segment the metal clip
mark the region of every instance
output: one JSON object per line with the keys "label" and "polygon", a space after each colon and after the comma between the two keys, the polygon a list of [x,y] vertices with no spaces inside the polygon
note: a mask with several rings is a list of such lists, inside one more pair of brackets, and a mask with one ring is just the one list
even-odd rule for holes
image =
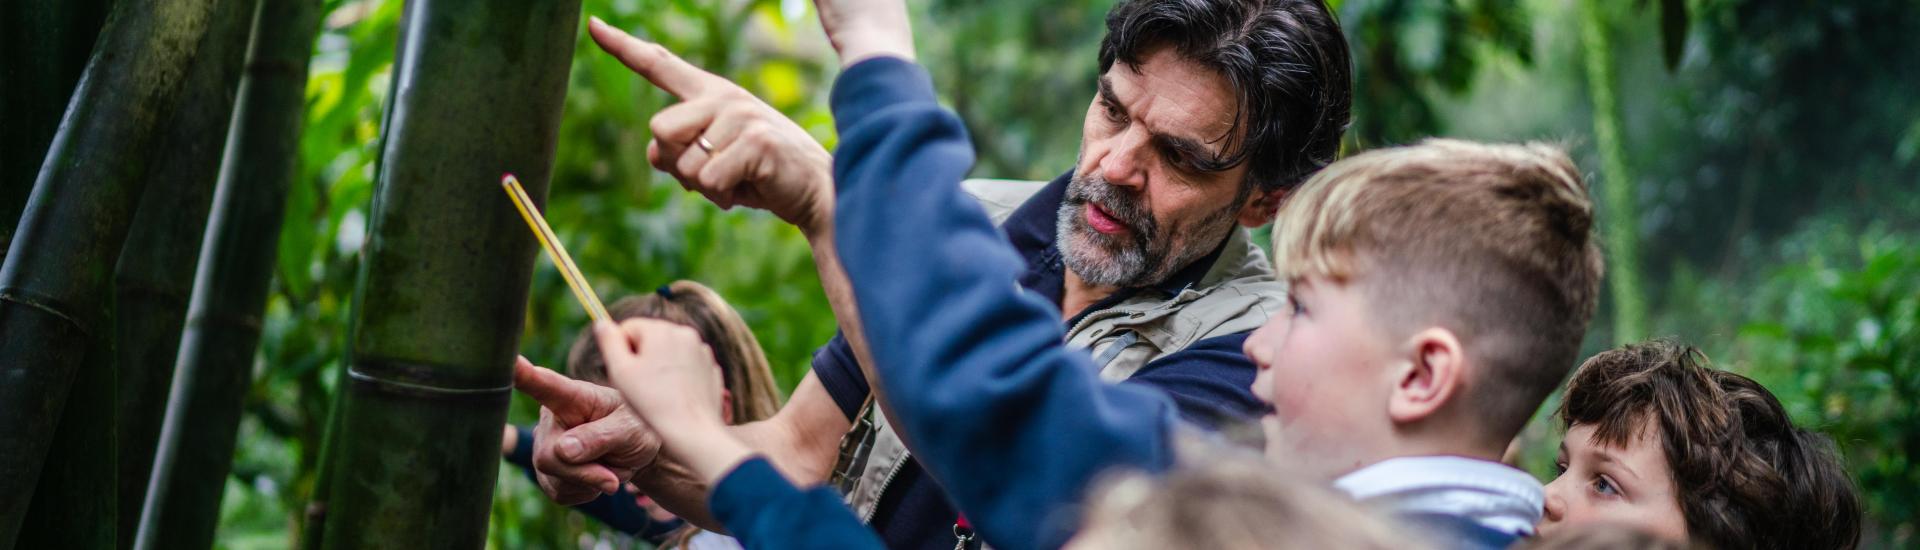
{"label": "metal clip", "polygon": [[841,440],[834,468],[829,479],[829,484],[842,494],[850,494],[864,469],[878,431],[872,418],[873,395],[870,391],[859,411],[854,424]]}
{"label": "metal clip", "polygon": [[956,522],[953,526],[953,532],[956,538],[956,544],[953,550],[973,550],[977,548],[977,535],[970,527],[964,526]]}

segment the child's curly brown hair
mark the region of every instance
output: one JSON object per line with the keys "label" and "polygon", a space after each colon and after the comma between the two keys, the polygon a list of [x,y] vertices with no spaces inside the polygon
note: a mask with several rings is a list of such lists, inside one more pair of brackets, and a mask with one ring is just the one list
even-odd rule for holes
{"label": "child's curly brown hair", "polygon": [[1596,444],[1623,447],[1644,429],[1655,429],[1676,486],[1676,495],[1689,532],[1694,540],[1719,548],[1831,549],[1856,547],[1860,535],[1861,505],[1854,487],[1827,437],[1794,426],[1780,402],[1764,386],[1742,375],[1712,368],[1706,356],[1695,348],[1663,339],[1608,350],[1587,360],[1570,379],[1559,414],[1565,426],[1592,425]]}

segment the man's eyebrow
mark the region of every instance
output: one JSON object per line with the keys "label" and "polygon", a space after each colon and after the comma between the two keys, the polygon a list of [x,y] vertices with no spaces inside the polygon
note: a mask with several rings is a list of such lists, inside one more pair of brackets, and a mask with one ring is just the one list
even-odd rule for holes
{"label": "man's eyebrow", "polygon": [[1154,132],[1153,136],[1162,146],[1183,157],[1190,163],[1214,159],[1216,154],[1196,140],[1162,133]]}
{"label": "man's eyebrow", "polygon": [[1098,78],[1097,88],[1098,94],[1103,101],[1110,107],[1117,110],[1123,110],[1123,107],[1119,101],[1107,76],[1103,75]]}

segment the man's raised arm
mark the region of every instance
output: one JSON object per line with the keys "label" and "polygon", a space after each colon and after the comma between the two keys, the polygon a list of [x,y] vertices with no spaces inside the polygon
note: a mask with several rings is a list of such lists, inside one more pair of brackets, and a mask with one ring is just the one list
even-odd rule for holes
{"label": "man's raised arm", "polygon": [[[852,293],[834,245],[832,157],[812,136],[778,111],[733,82],[692,65],[660,45],[642,40],[593,18],[588,31],[597,44],[650,83],[682,101],[657,113],[649,122],[653,137],[648,146],[648,162],[723,209],[739,206],[767,210],[799,229],[809,242],[822,288],[834,313],[837,324],[866,378],[871,379],[871,366]],[[884,42],[866,40],[855,46],[866,52],[892,48]]]}

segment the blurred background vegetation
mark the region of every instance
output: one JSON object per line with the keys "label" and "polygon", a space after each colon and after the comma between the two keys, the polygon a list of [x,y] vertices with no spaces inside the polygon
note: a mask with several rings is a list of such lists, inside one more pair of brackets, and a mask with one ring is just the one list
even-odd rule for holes
{"label": "blurred background vegetation", "polygon": [[[1675,336],[1701,346],[1722,365],[1758,377],[1783,398],[1800,422],[1825,430],[1838,440],[1870,504],[1869,545],[1906,548],[1920,543],[1920,408],[1920,176],[1920,52],[1907,39],[1920,25],[1920,5],[1907,0],[1763,1],[1335,0],[1357,63],[1356,115],[1347,150],[1410,142],[1431,134],[1490,140],[1548,140],[1572,145],[1605,209],[1630,221],[1646,318],[1617,323],[1611,296],[1584,345],[1587,354],[1618,344],[1622,333]],[[401,0],[330,0],[309,83],[307,128],[280,248],[279,266],[235,465],[222,508],[221,547],[282,548],[296,540],[341,359],[358,252],[365,234],[381,117],[402,4]],[[834,326],[800,234],[761,212],[721,212],[646,166],[647,118],[670,100],[591,45],[582,30],[576,49],[548,211],[553,224],[603,297],[646,291],[678,278],[700,279],[730,299],[753,326],[783,385],[791,388]],[[1110,0],[931,0],[914,2],[918,46],[944,98],[967,120],[981,156],[975,176],[1047,179],[1072,167]],[[664,44],[699,65],[736,80],[797,120],[831,149],[835,140],[825,98],[836,69],[807,0],[585,0],[585,12]],[[641,547],[545,499],[519,472],[503,467],[493,509],[491,545],[510,548]],[[522,351],[537,363],[557,367],[585,317],[543,259],[536,271]],[[1607,181],[1595,137],[1595,92],[1586,54],[1597,38],[1613,75],[1621,163],[1633,180]],[[1545,479],[1559,434],[1542,416],[1525,434],[1527,465]],[[511,419],[530,424],[535,406],[516,396]]]}

